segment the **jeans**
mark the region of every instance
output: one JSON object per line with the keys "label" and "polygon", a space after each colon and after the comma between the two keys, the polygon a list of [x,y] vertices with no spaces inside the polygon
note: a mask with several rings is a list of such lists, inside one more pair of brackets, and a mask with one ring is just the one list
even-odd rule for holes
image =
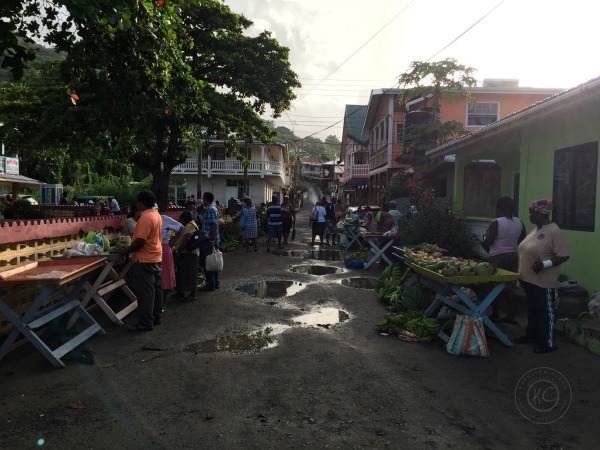
{"label": "jeans", "polygon": [[160,322],[162,317],[163,297],[163,293],[161,283],[161,263],[142,263],[136,262],[132,269],[134,277],[135,291],[138,302],[138,325],[145,327],[152,327],[155,322]]}
{"label": "jeans", "polygon": [[204,245],[201,249],[200,258],[201,265],[204,270],[204,272],[206,279],[206,287],[209,289],[218,289],[220,285],[219,278],[219,271],[206,271],[206,257],[212,253],[210,247],[204,247]]}

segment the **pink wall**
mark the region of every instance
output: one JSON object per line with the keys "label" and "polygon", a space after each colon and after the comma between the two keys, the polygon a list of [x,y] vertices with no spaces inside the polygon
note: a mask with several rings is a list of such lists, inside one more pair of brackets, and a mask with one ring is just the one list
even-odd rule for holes
{"label": "pink wall", "polygon": [[[473,98],[478,102],[485,102],[500,103],[499,108],[500,118],[504,117],[531,105],[550,96],[550,94],[528,94],[506,93],[473,93]],[[441,106],[441,121],[444,122],[453,120],[465,124],[466,122],[466,100],[464,95],[460,98],[453,100],[442,99]],[[478,129],[478,127],[470,127],[466,130],[471,131]]]}

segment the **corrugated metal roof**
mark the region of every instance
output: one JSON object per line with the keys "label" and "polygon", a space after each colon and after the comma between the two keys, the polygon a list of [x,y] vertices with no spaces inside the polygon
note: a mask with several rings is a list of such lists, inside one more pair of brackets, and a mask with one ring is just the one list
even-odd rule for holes
{"label": "corrugated metal roof", "polygon": [[367,111],[367,105],[346,105],[344,117],[345,124],[348,137],[358,142],[362,143],[366,140],[362,137],[362,131]]}
{"label": "corrugated metal roof", "polygon": [[44,183],[37,180],[23,176],[24,175],[18,175],[2,173],[0,176],[0,181],[3,182],[18,183],[19,185],[38,186]]}

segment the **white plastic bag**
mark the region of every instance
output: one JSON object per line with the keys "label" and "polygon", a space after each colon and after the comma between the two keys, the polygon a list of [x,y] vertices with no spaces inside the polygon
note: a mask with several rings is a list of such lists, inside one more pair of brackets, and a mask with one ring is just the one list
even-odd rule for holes
{"label": "white plastic bag", "polygon": [[74,242],[71,248],[70,256],[92,256],[99,255],[104,251],[103,246],[95,244],[90,244],[83,242]]}
{"label": "white plastic bag", "polygon": [[212,254],[208,255],[206,258],[206,270],[211,272],[216,271],[223,271],[223,257],[220,251],[215,249]]}
{"label": "white plastic bag", "polygon": [[483,357],[489,357],[490,355],[486,340],[482,317],[475,318],[468,316],[459,314],[456,317],[452,334],[446,346],[447,352],[454,355],[461,355]]}

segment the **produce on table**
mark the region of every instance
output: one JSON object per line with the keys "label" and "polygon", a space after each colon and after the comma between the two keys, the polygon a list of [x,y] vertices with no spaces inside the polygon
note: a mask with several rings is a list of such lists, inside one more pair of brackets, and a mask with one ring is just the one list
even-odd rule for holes
{"label": "produce on table", "polygon": [[478,263],[475,261],[452,257],[442,257],[442,255],[436,253],[430,254],[424,251],[416,251],[412,249],[404,248],[404,254],[411,264],[440,274],[445,277],[476,276],[492,276],[496,271],[495,267],[488,262],[482,262]]}
{"label": "produce on table", "polygon": [[129,245],[127,241],[119,239],[116,242],[113,246],[110,247],[109,253],[115,253],[119,250],[125,248]]}

